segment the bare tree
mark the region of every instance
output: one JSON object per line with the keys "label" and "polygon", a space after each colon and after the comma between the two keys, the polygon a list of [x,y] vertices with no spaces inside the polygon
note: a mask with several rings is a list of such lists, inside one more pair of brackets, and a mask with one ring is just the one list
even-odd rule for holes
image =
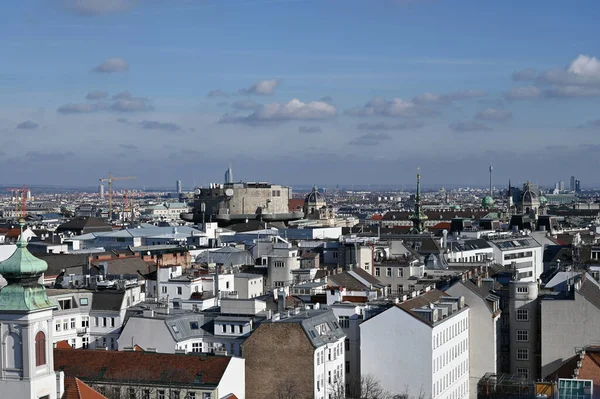
{"label": "bare tree", "polygon": [[275,393],[275,399],[291,399],[308,398],[313,395],[307,395],[303,393],[301,387],[294,380],[288,379],[283,381],[279,384]]}
{"label": "bare tree", "polygon": [[411,397],[408,393],[408,387],[403,394],[393,393],[388,391],[383,388],[381,383],[374,375],[362,375],[361,377],[345,386],[342,381],[338,380],[338,382],[331,384],[330,387],[331,395],[332,399],[426,399],[427,397],[422,389],[416,397]]}

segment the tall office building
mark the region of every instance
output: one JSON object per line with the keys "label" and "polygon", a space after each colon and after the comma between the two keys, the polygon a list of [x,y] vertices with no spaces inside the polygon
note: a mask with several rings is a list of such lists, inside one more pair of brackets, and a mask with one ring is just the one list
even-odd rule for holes
{"label": "tall office building", "polygon": [[103,184],[100,184],[98,188],[99,190],[100,199],[103,200],[105,199],[104,186]]}
{"label": "tall office building", "polygon": [[564,181],[560,180],[562,181],[559,181],[559,191],[563,191],[565,190],[565,186]]}
{"label": "tall office building", "polygon": [[581,192],[581,185],[580,180],[576,179],[575,182],[575,187],[574,191],[577,193]]}
{"label": "tall office building", "polygon": [[233,183],[233,174],[232,169],[230,164],[229,167],[226,171],[224,177],[224,183],[226,184]]}
{"label": "tall office building", "polygon": [[570,191],[575,191],[575,180],[576,182],[575,176],[571,176],[570,181]]}
{"label": "tall office building", "polygon": [[181,180],[177,180],[176,185],[176,190],[177,194],[181,194],[182,192],[182,184]]}

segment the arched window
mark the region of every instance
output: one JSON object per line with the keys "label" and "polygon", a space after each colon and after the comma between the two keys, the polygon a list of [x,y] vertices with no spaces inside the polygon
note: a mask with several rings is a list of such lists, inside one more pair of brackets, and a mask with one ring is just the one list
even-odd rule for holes
{"label": "arched window", "polygon": [[36,366],[41,366],[46,364],[46,341],[45,334],[40,330],[35,337],[35,348]]}
{"label": "arched window", "polygon": [[6,353],[6,368],[13,369],[22,369],[22,351],[21,338],[16,334],[12,333],[7,336],[5,343]]}

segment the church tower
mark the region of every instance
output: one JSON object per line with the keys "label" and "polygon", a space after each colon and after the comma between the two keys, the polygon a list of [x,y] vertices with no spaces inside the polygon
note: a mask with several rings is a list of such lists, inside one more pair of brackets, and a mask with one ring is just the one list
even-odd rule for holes
{"label": "church tower", "polygon": [[27,249],[28,242],[23,233],[25,223],[22,218],[19,222],[21,233],[16,249],[12,256],[0,264],[0,273],[9,283],[0,290],[0,339],[2,340],[0,348],[0,396],[10,398],[56,399],[63,389],[62,377],[57,378],[53,363],[52,316],[53,310],[57,306],[48,298],[44,286],[38,282],[47,267],[47,263],[33,256]]}
{"label": "church tower", "polygon": [[426,230],[424,224],[428,217],[422,212],[421,207],[421,199],[420,176],[420,168],[418,168],[417,179],[417,189],[415,197],[415,209],[413,213],[410,218],[413,224],[413,226],[408,233],[412,234],[421,234],[427,231]]}

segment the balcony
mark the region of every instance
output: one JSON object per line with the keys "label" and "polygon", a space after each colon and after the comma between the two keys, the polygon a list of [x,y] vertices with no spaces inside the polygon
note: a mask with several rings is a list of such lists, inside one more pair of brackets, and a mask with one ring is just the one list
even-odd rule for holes
{"label": "balcony", "polygon": [[81,328],[77,328],[76,330],[77,336],[82,336],[88,334],[89,330],[89,327],[83,327]]}

